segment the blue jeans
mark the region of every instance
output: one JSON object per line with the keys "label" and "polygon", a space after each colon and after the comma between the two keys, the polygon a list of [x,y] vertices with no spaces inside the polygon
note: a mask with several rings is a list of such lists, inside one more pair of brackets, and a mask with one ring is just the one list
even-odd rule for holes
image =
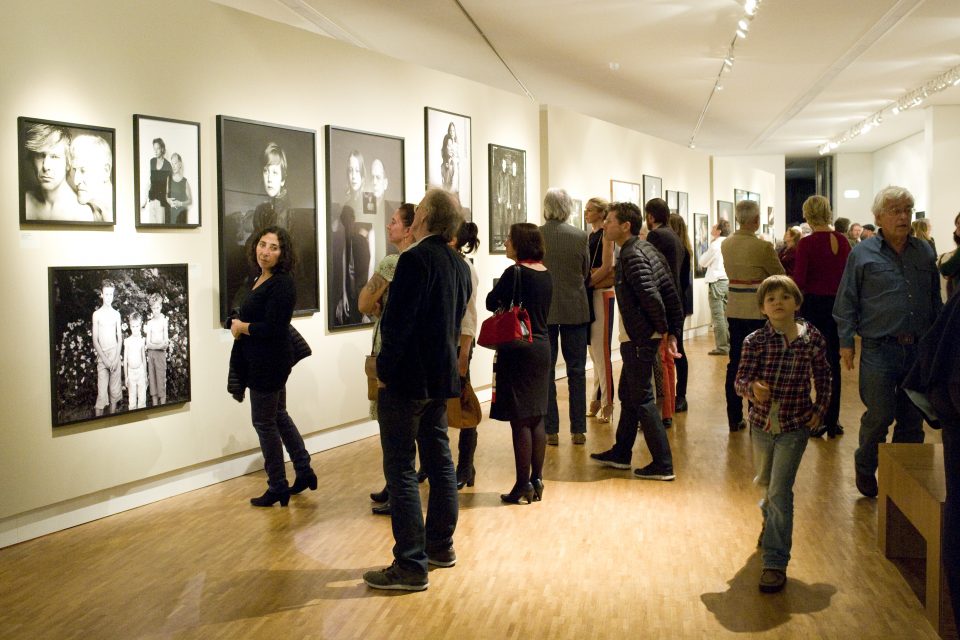
{"label": "blue jeans", "polygon": [[585,372],[590,323],[574,325],[548,325],[551,354],[551,365],[549,373],[548,405],[545,420],[545,433],[556,435],[559,431],[559,417],[555,376],[558,351],[562,350],[566,367],[569,397],[569,412],[571,433],[586,433],[586,381]]}
{"label": "blue jeans", "polygon": [[883,341],[863,338],[860,362],[859,393],[866,410],[862,416],[859,434],[859,446],[855,453],[855,468],[858,473],[874,475],[878,465],[878,445],[886,440],[890,425],[894,423],[893,443],[922,443],[924,439],[921,414],[899,386],[908,372],[916,358],[916,345],[902,345],[892,341]]}
{"label": "blue jeans", "polygon": [[[378,395],[378,414],[384,471],[390,496],[392,529],[395,541],[393,553],[397,563],[405,571],[427,575],[427,552],[451,549],[458,516],[458,503],[455,472],[447,432],[446,399],[411,399],[382,387]],[[430,487],[426,521],[423,516],[416,472],[416,456],[418,448],[423,471],[428,475]]]}
{"label": "blue jeans", "polygon": [[263,392],[250,388],[250,394],[252,423],[258,435],[264,459],[264,468],[268,478],[268,489],[273,492],[284,492],[288,487],[284,464],[283,447],[287,449],[297,475],[303,475],[310,472],[310,456],[306,449],[301,435],[286,410],[286,395],[285,388],[272,392]]}
{"label": "blue jeans", "polygon": [[775,434],[751,428],[751,439],[756,472],[755,483],[767,490],[760,504],[763,516],[764,526],[761,542],[763,567],[785,570],[791,557],[793,518],[793,487],[798,469],[809,438],[809,432],[806,428]]}
{"label": "blue jeans", "polygon": [[646,444],[650,451],[656,470],[667,473],[673,471],[671,450],[656,402],[652,385],[653,361],[659,357],[660,339],[622,342],[620,346],[622,368],[618,391],[621,409],[613,452],[618,459],[630,462],[639,424]]}

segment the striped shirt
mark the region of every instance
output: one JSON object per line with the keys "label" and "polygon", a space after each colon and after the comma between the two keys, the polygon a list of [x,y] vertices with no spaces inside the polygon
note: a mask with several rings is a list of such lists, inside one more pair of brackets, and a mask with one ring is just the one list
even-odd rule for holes
{"label": "striped shirt", "polygon": [[762,281],[768,276],[784,274],[784,270],[771,244],[757,237],[751,232],[740,229],[722,242],[721,249],[725,268],[729,281],[728,301],[726,312],[727,318],[750,319],[764,319],[756,298],[756,291]]}

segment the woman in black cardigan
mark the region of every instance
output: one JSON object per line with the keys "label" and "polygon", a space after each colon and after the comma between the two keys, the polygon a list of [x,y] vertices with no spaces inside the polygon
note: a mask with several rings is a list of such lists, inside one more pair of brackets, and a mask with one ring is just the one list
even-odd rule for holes
{"label": "woman in black cardigan", "polygon": [[[286,507],[290,495],[300,493],[306,488],[317,489],[317,478],[310,465],[310,458],[298,429],[286,410],[285,385],[293,364],[293,349],[289,327],[296,301],[296,286],[291,274],[297,260],[289,233],[283,227],[271,226],[258,231],[248,248],[248,259],[261,270],[240,308],[239,319],[232,320],[231,330],[242,355],[246,384],[250,389],[252,423],[259,437],[269,489],[262,495],[249,500],[253,506],[268,507],[277,502]],[[297,478],[291,487],[287,484],[282,447],[288,449]]]}

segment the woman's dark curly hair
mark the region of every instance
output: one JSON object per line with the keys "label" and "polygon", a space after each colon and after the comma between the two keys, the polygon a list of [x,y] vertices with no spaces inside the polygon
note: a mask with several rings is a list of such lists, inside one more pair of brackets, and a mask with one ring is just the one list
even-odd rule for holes
{"label": "woman's dark curly hair", "polygon": [[286,228],[274,225],[264,228],[252,234],[247,245],[247,258],[249,262],[255,269],[259,269],[256,257],[256,248],[261,238],[267,234],[274,233],[278,238],[281,252],[277,264],[273,270],[273,274],[289,273],[293,271],[298,261],[298,257],[290,235]]}
{"label": "woman's dark curly hair", "polygon": [[456,243],[455,247],[464,254],[469,254],[477,250],[480,244],[478,236],[478,228],[476,224],[466,220],[460,227],[456,235]]}

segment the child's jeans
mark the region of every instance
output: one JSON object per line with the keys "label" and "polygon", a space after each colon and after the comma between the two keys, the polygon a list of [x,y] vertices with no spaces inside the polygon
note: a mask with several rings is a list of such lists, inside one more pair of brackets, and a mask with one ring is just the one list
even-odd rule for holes
{"label": "child's jeans", "polygon": [[128,368],[127,386],[129,410],[137,409],[146,407],[147,376],[145,367]]}
{"label": "child's jeans", "polygon": [[753,428],[750,433],[756,472],[755,483],[767,490],[760,504],[764,522],[764,527],[761,541],[763,568],[769,568],[785,570],[791,557],[793,518],[793,487],[800,462],[809,438],[809,430],[805,428],[776,434]]}

